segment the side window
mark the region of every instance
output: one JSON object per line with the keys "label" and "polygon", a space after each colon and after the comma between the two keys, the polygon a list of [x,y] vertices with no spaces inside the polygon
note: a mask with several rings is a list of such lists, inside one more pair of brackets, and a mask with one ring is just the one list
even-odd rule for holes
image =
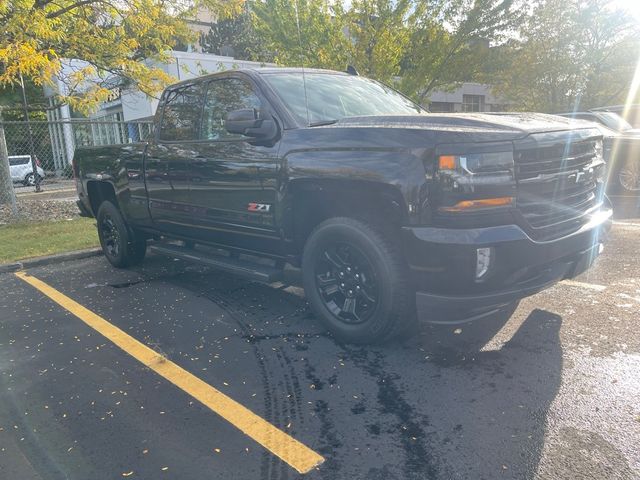
{"label": "side window", "polygon": [[201,134],[201,139],[214,140],[226,140],[243,138],[243,136],[227,132],[224,125],[227,113],[234,110],[255,108],[254,109],[260,110],[262,106],[261,101],[254,91],[250,82],[236,78],[225,78],[227,79],[214,80],[209,83],[206,93]]}
{"label": "side window", "polygon": [[202,91],[199,84],[191,84],[168,90],[165,95],[163,112],[160,127],[159,136],[160,140],[167,141],[185,141],[198,139],[202,107]]}

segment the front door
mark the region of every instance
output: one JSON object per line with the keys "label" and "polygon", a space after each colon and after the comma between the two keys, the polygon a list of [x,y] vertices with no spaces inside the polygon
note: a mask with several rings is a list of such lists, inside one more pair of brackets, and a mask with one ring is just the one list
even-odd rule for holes
{"label": "front door", "polygon": [[263,188],[263,172],[275,170],[278,144],[267,146],[258,146],[250,137],[226,132],[225,119],[229,111],[253,108],[265,115],[269,114],[268,106],[258,93],[249,79],[237,76],[231,76],[212,80],[205,85],[206,90],[200,135],[201,141],[197,144],[198,153],[191,161],[191,179],[190,202],[198,212],[193,221],[200,239],[251,250],[271,250],[276,244],[277,233],[275,223],[275,190]]}

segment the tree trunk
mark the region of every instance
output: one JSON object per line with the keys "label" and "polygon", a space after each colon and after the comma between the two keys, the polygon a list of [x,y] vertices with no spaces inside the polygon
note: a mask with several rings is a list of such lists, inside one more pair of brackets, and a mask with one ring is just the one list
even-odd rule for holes
{"label": "tree trunk", "polygon": [[3,124],[0,111],[0,204],[6,204],[10,205],[11,211],[14,216],[17,215],[16,198],[10,173],[10,168]]}

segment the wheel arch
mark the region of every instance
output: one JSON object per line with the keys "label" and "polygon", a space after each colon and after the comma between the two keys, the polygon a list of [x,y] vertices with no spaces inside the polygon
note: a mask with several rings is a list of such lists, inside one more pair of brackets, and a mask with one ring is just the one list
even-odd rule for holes
{"label": "wheel arch", "polygon": [[307,238],[314,228],[326,219],[340,216],[361,219],[397,228],[408,222],[408,212],[405,201],[399,189],[392,185],[373,181],[329,179],[298,179],[290,182],[287,189],[285,235],[292,243],[295,254],[301,253]]}
{"label": "wheel arch", "polygon": [[119,208],[117,197],[115,191],[115,187],[110,182],[102,181],[92,180],[87,182],[87,194],[92,212],[94,217],[96,217],[98,212],[99,206],[106,200],[111,201],[115,206]]}

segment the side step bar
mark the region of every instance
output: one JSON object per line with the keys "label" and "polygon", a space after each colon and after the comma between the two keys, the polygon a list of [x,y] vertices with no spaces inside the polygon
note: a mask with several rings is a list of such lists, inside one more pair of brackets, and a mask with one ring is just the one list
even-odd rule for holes
{"label": "side step bar", "polygon": [[187,261],[203,264],[241,276],[248,279],[265,283],[271,283],[281,280],[283,275],[283,271],[273,266],[265,265],[234,257],[228,257],[204,252],[191,248],[170,244],[152,244],[148,248],[155,253],[181,259]]}

